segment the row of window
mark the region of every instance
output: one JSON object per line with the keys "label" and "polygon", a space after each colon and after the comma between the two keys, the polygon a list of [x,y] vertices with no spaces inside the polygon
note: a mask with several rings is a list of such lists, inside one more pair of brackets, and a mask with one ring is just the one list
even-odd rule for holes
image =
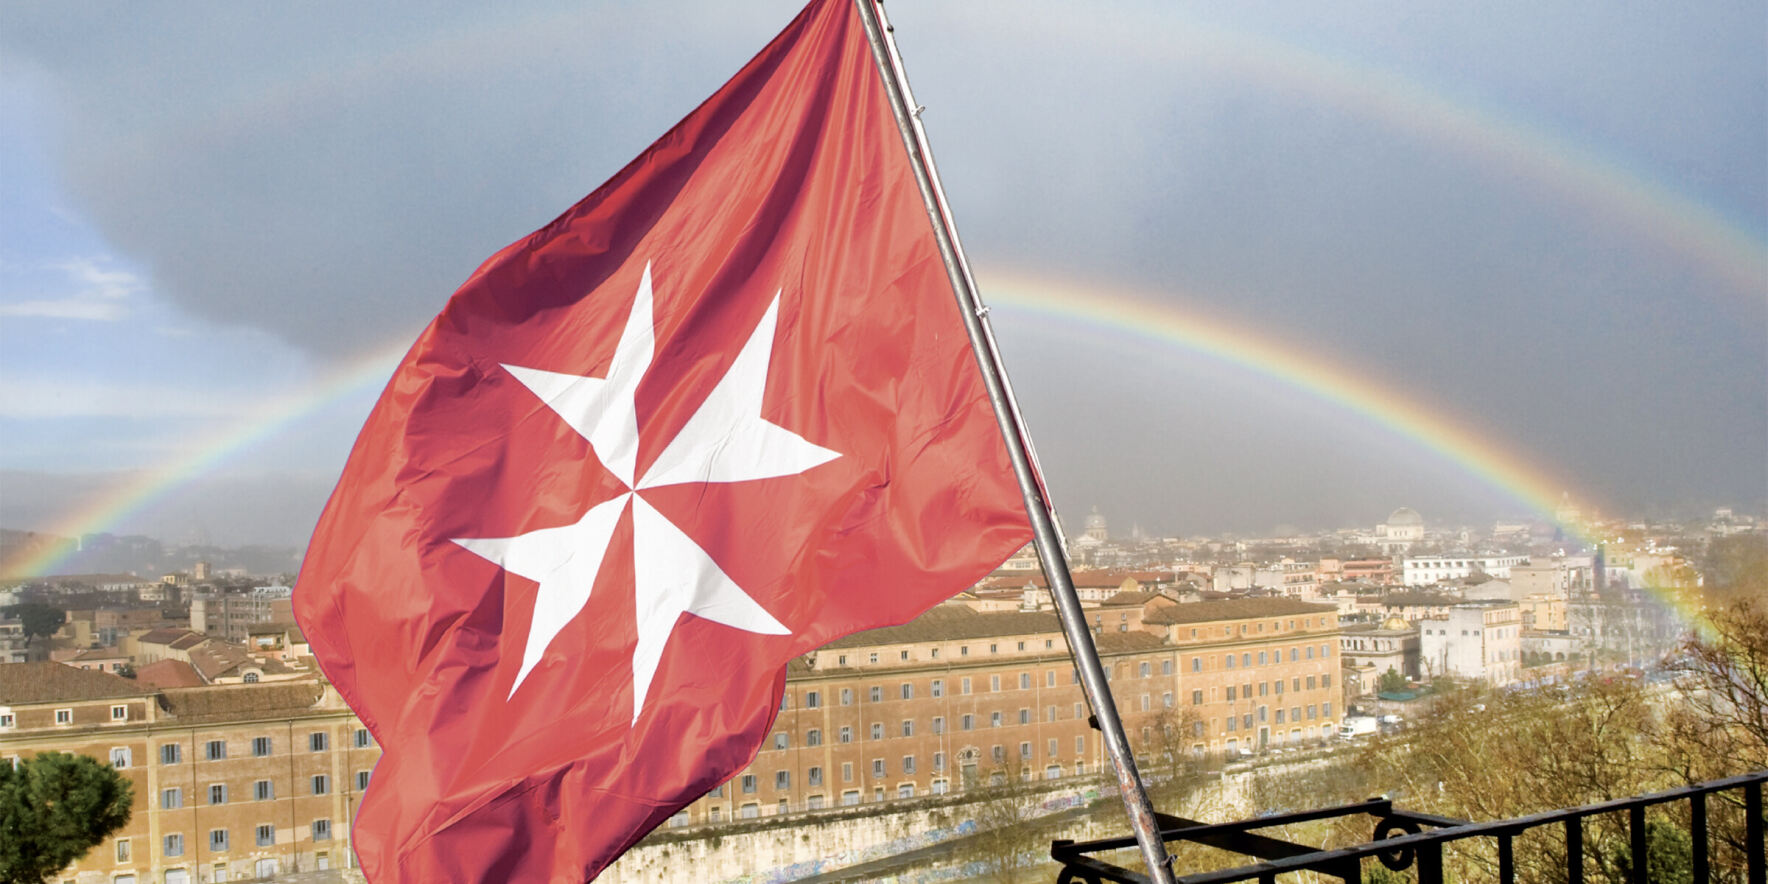
{"label": "row of window", "polygon": [[[1254,664],[1254,652],[1247,651],[1238,654],[1232,653],[1223,654],[1221,668],[1226,669],[1235,669],[1237,660],[1240,668],[1251,668]],[[1288,648],[1288,662],[1297,662],[1304,658],[1309,660],[1316,659],[1316,647],[1311,646],[1296,646]],[[1259,650],[1256,655],[1257,665],[1263,666],[1283,662],[1283,649]],[[1194,655],[1191,659],[1191,671],[1195,673],[1204,671],[1206,657]],[[1331,643],[1323,643],[1318,646],[1318,657],[1322,659],[1331,657]]]}
{"label": "row of window", "polygon": [[[909,661],[913,659],[913,651],[909,649],[898,650],[899,661]],[[940,659],[940,647],[934,646],[927,649],[928,659]],[[866,659],[869,664],[875,665],[880,662],[880,652],[869,652]],[[841,654],[837,656],[837,666],[848,666],[850,654]],[[998,654],[1000,642],[991,642],[988,646],[988,654]],[[1016,650],[1022,652],[1027,650],[1028,642],[1024,640],[1016,641]],[[1042,639],[1043,649],[1049,650],[1054,648],[1054,639]],[[970,645],[960,645],[959,656],[970,656]]]}
{"label": "row of window", "polygon": [[[1301,622],[1304,629],[1313,628],[1317,622],[1319,627],[1326,627],[1332,625],[1327,616],[1316,617],[1303,618]],[[1266,630],[1262,621],[1253,625],[1252,633],[1262,633]],[[1222,631],[1223,636],[1232,636],[1234,632],[1234,627],[1224,624]],[[1200,627],[1192,627],[1190,631],[1190,638],[1195,639],[1200,637]],[[1272,632],[1282,631],[1283,628],[1278,621],[1270,621]],[[1293,618],[1286,621],[1288,630],[1295,630],[1297,621]],[[1239,627],[1239,633],[1244,635],[1249,633],[1248,624],[1242,623]]]}
{"label": "row of window", "polygon": [[[225,760],[228,756],[228,745],[226,740],[207,740],[202,747],[202,760],[211,761]],[[160,762],[164,765],[180,764],[183,760],[183,743],[165,743],[160,745]],[[274,753],[273,738],[266,736],[252,738],[250,742],[250,753],[252,757],[268,757]],[[313,752],[324,752],[330,750],[330,733],[323,731],[316,731],[308,734],[308,751]],[[365,728],[357,728],[352,733],[351,739],[354,748],[371,748],[373,744],[372,734]],[[112,750],[113,762],[119,751],[127,753],[127,748]]]}
{"label": "row of window", "polygon": [[[169,858],[184,856],[185,851],[185,838],[183,833],[173,833],[162,836],[162,856]],[[226,828],[219,828],[208,831],[208,851],[221,852],[232,849],[231,830]],[[276,842],[276,830],[274,824],[259,824],[254,828],[254,847],[274,846]],[[332,825],[330,819],[315,819],[309,824],[309,835],[312,841],[325,841],[332,839]],[[131,845],[129,839],[118,839],[116,843],[116,858],[119,863],[131,860]]]}
{"label": "row of window", "polygon": [[[1229,685],[1224,690],[1224,699],[1229,702],[1253,698],[1256,686],[1257,697],[1282,696],[1285,691],[1285,682],[1281,678],[1272,681],[1255,683],[1249,682],[1239,686]],[[1331,674],[1322,674],[1318,676],[1295,676],[1290,679],[1288,686],[1292,692],[1331,688],[1333,683]],[[1198,689],[1192,691],[1191,705],[1202,705],[1205,701],[1204,690]]]}
{"label": "row of window", "polygon": [[[791,749],[791,735],[785,732],[776,732],[772,735],[771,746],[775,751]],[[808,748],[823,745],[822,729],[812,728],[805,731],[804,744]],[[959,729],[965,731],[974,730],[978,722],[977,713],[966,713],[958,717]],[[915,719],[904,719],[899,722],[898,734],[902,737],[916,736],[917,724]],[[931,735],[942,735],[948,730],[945,716],[935,716],[930,719]],[[837,732],[837,741],[844,744],[854,742],[856,730],[851,726],[841,726]],[[886,738],[886,723],[874,722],[869,725],[870,740],[881,740]],[[1027,706],[1017,709],[1016,722],[1026,726],[1033,722],[1033,710]],[[1004,711],[988,712],[988,727],[1003,727],[1007,722]],[[1059,706],[1050,705],[1045,708],[1044,722],[1059,721]],[[1084,704],[1072,703],[1072,716],[1077,719],[1084,717]],[[1165,694],[1167,706],[1171,706],[1171,693]],[[1144,694],[1144,712],[1148,705]]]}
{"label": "row of window", "polygon": [[[1272,717],[1269,706],[1260,706],[1255,713],[1248,713],[1238,716],[1228,716],[1223,719],[1222,729],[1223,733],[1233,733],[1240,730],[1252,730],[1256,723],[1262,724],[1268,722],[1276,724],[1295,723],[1302,721],[1304,712],[1308,721],[1332,717],[1332,704],[1328,702],[1324,704],[1276,708]],[[1199,720],[1192,723],[1193,736],[1204,737],[1209,735],[1209,722]]]}
{"label": "row of window", "polygon": [[[161,789],[160,806],[162,810],[181,809],[185,804],[184,791],[180,786]],[[275,799],[275,785],[273,780],[263,779],[252,782],[252,801],[267,801]],[[230,796],[228,784],[209,784],[206,790],[209,805],[228,804]],[[315,774],[310,779],[310,795],[325,795],[330,793],[332,788],[330,776],[326,774]],[[361,791],[367,788],[372,773],[366,770],[355,773],[356,790]]]}
{"label": "row of window", "polygon": [[[753,794],[758,791],[760,779],[757,774],[744,774],[736,780],[741,794]],[[812,766],[806,769],[806,782],[809,787],[824,786],[824,772],[821,766]],[[918,772],[917,755],[901,755],[899,771],[904,775],[913,775]],[[774,789],[783,791],[791,788],[791,771],[779,770],[774,773]],[[878,778],[889,776],[886,758],[874,758],[871,763],[871,777]],[[1034,758],[1032,741],[1020,741],[1017,755],[1022,761]],[[854,782],[855,771],[853,762],[844,762],[841,766],[841,783]],[[932,757],[932,772],[946,771],[946,752],[935,752]],[[1051,738],[1046,741],[1047,756],[1054,757],[1059,754],[1059,739]],[[992,749],[993,759],[997,762],[1005,761],[1007,748],[997,743]],[[1084,755],[1086,751],[1085,736],[1075,736],[1074,741],[1076,755]],[[709,797],[719,798],[725,796],[725,786],[721,785],[708,793]]]}

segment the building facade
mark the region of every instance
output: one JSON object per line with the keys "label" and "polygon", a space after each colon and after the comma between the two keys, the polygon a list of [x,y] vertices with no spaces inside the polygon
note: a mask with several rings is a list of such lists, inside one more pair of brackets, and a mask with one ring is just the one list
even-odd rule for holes
{"label": "building facade", "polygon": [[1509,579],[1512,567],[1529,563],[1528,555],[1452,553],[1447,555],[1407,557],[1401,559],[1401,582],[1407,586],[1427,586],[1447,581],[1463,579],[1475,573],[1482,573],[1492,577]]}
{"label": "building facade", "polygon": [[[792,664],[776,725],[751,765],[669,821],[680,826],[942,795],[1006,774],[1045,781],[1096,775],[1108,765],[1055,614],[1044,612],[981,613],[963,605],[937,607],[906,625],[864,632],[839,640]],[[1282,599],[1255,599],[1178,604],[1151,598],[1140,629],[1101,628],[1094,634],[1118,709],[1137,754],[1153,755],[1176,744],[1195,754],[1238,755],[1265,747],[1323,740],[1332,734],[1342,713],[1342,686],[1336,683],[1338,630],[1334,609]]]}
{"label": "building facade", "polygon": [[1522,626],[1520,609],[1517,603],[1499,600],[1462,602],[1450,608],[1444,617],[1421,620],[1420,650],[1425,675],[1432,678],[1445,676],[1483,681],[1498,687],[1518,682],[1522,656]]}
{"label": "building facade", "polygon": [[113,675],[50,663],[0,665],[0,760],[29,757],[44,751],[72,752],[110,762],[132,783],[133,802],[130,822],[53,880],[92,884],[205,884],[348,866],[351,862],[350,824],[381,750],[332,688],[316,680],[293,683],[153,690]]}

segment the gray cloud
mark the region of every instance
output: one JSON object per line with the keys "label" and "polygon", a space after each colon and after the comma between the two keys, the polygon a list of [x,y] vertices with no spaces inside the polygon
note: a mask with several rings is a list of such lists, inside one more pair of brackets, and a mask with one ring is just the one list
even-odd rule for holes
{"label": "gray cloud", "polygon": [[[1291,338],[1481,426],[1610,506],[1643,507],[1768,498],[1768,263],[1759,250],[1768,211],[1768,61],[1757,3],[1702,4],[1657,16],[1604,3],[1366,4],[1351,8],[1271,1],[1209,10],[1012,3],[890,5],[961,224],[986,288],[990,267],[1134,285]],[[321,354],[344,355],[415,331],[483,257],[549,219],[624,163],[720,83],[793,14],[791,3],[578,9],[463,4],[418,15],[349,5],[25,7],[6,12],[0,55],[50,82],[67,109],[59,151],[72,197],[116,247],[152,271],[156,290],[203,318],[263,328]],[[1198,398],[1147,376],[1094,345],[1063,346],[1003,313],[1000,329],[1027,378],[1021,383],[1040,433],[1070,510],[1096,495],[1150,527],[1208,524],[1201,500],[1237,502],[1251,523],[1300,499],[1369,501],[1286,521],[1368,516],[1440,486],[1442,510],[1498,505],[1429,459],[1402,469],[1354,444],[1333,456],[1290,439],[1261,387]],[[1447,135],[1316,82],[1323,64],[1444,107],[1472,109],[1608,159],[1620,172],[1708,206],[1752,237],[1758,251],[1730,276],[1665,232],[1674,217],[1623,217],[1585,191],[1526,171],[1499,136]],[[1188,462],[1240,483],[1181,477]],[[1213,418],[1170,425],[1201,401]],[[1069,431],[1080,414],[1098,435]],[[1106,443],[1111,467],[1089,465]]]}

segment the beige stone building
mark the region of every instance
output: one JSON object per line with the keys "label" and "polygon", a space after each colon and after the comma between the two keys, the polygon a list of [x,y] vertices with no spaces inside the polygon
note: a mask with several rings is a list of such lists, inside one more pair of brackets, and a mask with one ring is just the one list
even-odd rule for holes
{"label": "beige stone building", "polygon": [[381,750],[334,691],[320,681],[154,690],[113,675],[51,663],[0,665],[0,759],[25,758],[47,750],[83,754],[110,762],[132,783],[134,800],[130,822],[54,880],[91,884],[179,884],[246,880],[294,872],[345,867],[351,863],[350,822]]}

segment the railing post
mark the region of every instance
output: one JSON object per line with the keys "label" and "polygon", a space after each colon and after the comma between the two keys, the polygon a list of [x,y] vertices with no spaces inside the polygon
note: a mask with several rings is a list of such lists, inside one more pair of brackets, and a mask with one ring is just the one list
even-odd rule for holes
{"label": "railing post", "polygon": [[1565,821],[1566,834],[1567,880],[1568,884],[1583,884],[1583,836],[1580,817],[1573,816]]}
{"label": "railing post", "polygon": [[1416,849],[1416,863],[1419,884],[1440,884],[1444,881],[1443,872],[1442,841],[1430,841],[1420,844]]}
{"label": "railing post", "polygon": [[1515,870],[1513,836],[1509,831],[1499,834],[1499,879],[1502,884],[1515,884]]}
{"label": "railing post", "polygon": [[1707,815],[1706,796],[1704,792],[1699,792],[1690,797],[1690,835],[1692,851],[1692,879],[1695,884],[1708,884],[1710,877],[1709,860],[1708,856],[1709,840],[1707,829]]}
{"label": "railing post", "polygon": [[1762,792],[1762,783],[1758,780],[1744,784],[1746,820],[1746,835],[1745,842],[1749,884],[1768,884],[1768,847],[1765,847]]}
{"label": "railing post", "polygon": [[1630,849],[1632,856],[1630,880],[1632,884],[1649,884],[1647,872],[1649,859],[1645,807],[1642,803],[1629,808]]}

